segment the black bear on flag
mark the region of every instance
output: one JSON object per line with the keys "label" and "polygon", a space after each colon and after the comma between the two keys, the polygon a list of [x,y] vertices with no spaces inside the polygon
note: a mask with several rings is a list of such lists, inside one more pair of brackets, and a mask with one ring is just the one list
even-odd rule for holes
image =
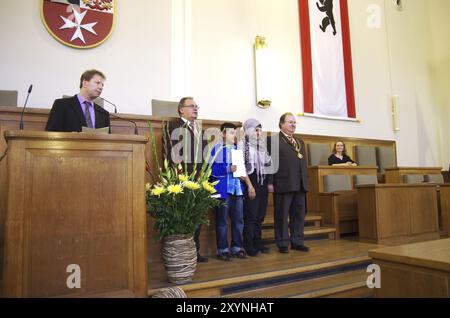
{"label": "black bear on flag", "polygon": [[321,8],[319,4],[320,3],[315,2],[318,8],[321,12],[325,12],[327,16],[322,20],[322,24],[318,27],[325,33],[327,28],[330,23],[333,29],[333,35],[336,35],[337,33],[335,25],[335,21],[333,11],[333,0],[319,0],[322,6]]}

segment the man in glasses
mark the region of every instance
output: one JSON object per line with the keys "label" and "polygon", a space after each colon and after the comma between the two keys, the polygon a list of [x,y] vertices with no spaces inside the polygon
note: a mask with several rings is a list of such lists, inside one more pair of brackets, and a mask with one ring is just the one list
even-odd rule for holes
{"label": "man in glasses", "polygon": [[[183,97],[178,104],[178,110],[179,118],[164,124],[163,145],[164,157],[167,158],[170,164],[181,164],[183,169],[187,169],[186,173],[191,174],[195,169],[198,173],[201,170],[203,149],[205,145],[202,136],[203,134],[201,128],[196,121],[198,117],[198,112],[199,108],[193,97]],[[200,235],[201,225],[196,230],[194,237],[197,250],[197,262],[207,262],[208,258],[200,255]]]}
{"label": "man in glasses", "polygon": [[279,149],[277,153],[272,153],[272,159],[280,162],[278,171],[269,178],[269,191],[274,193],[274,203],[275,239],[280,253],[289,253],[289,243],[292,249],[304,252],[309,252],[309,247],[304,245],[304,223],[306,211],[306,192],[308,191],[307,172],[307,164],[305,154],[305,146],[303,140],[299,139],[294,136],[296,129],[296,121],[295,116],[291,113],[286,113],[281,116],[279,123],[280,131],[278,136],[279,140]]}

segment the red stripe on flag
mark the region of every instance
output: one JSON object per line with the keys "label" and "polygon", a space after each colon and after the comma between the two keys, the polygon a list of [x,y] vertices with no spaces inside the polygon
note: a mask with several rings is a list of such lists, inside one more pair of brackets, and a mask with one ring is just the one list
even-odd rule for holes
{"label": "red stripe on flag", "polygon": [[351,45],[350,36],[349,17],[348,10],[348,4],[347,0],[340,0],[341,14],[342,34],[343,42],[343,46],[344,66],[346,91],[347,105],[347,114],[349,118],[356,118],[354,88],[353,78],[352,63]]}
{"label": "red stripe on flag", "polygon": [[308,0],[298,0],[300,22],[301,48],[302,62],[303,84],[304,110],[305,113],[314,113],[313,89],[312,66],[311,42],[309,8]]}

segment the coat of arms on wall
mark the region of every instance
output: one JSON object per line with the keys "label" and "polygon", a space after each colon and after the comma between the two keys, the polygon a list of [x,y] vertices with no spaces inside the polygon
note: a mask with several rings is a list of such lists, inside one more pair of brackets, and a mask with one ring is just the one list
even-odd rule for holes
{"label": "coat of arms on wall", "polygon": [[42,0],[41,11],[41,16],[44,24],[50,34],[60,42],[71,47],[84,49],[95,47],[103,43],[109,37],[113,30],[116,8],[115,0]]}

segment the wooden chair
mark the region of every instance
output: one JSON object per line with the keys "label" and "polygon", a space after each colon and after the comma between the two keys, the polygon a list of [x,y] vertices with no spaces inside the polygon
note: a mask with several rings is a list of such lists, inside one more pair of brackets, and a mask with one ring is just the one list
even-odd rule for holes
{"label": "wooden chair", "polygon": [[378,184],[378,180],[376,175],[355,175],[354,178],[354,183],[355,189],[357,185],[363,185],[374,184]]}
{"label": "wooden chair", "polygon": [[178,110],[178,102],[171,101],[167,101],[152,99],[151,103],[152,109],[152,116],[169,117],[179,117]]}
{"label": "wooden chair", "polygon": [[385,168],[392,167],[397,167],[395,151],[392,147],[377,147],[376,150],[377,165],[378,165],[380,173],[384,173],[385,169]]}
{"label": "wooden chair", "polygon": [[324,143],[311,143],[307,145],[308,149],[308,162],[309,166],[329,165],[328,164],[328,158],[331,152],[330,153],[330,148],[328,144]]}
{"label": "wooden chair", "polygon": [[444,178],[442,174],[431,174],[429,175],[424,175],[424,182],[431,183],[444,183]]}
{"label": "wooden chair", "polygon": [[373,146],[356,146],[354,147],[355,157],[355,161],[361,166],[378,166],[378,173],[377,177],[378,179],[378,183],[384,183],[384,173],[381,172],[379,164],[377,160],[377,148]]}
{"label": "wooden chair", "polygon": [[423,175],[413,174],[408,174],[403,176],[403,182],[407,184],[422,183],[424,182],[424,177]]}
{"label": "wooden chair", "polygon": [[18,96],[18,91],[4,90],[0,90],[0,106],[17,106]]}
{"label": "wooden chair", "polygon": [[349,175],[327,175],[323,177],[324,185],[324,192],[319,194],[319,212],[322,217],[325,224],[332,226],[336,228],[336,239],[339,239],[341,234],[350,233],[354,233],[358,231],[357,204],[357,191],[353,190]]}

